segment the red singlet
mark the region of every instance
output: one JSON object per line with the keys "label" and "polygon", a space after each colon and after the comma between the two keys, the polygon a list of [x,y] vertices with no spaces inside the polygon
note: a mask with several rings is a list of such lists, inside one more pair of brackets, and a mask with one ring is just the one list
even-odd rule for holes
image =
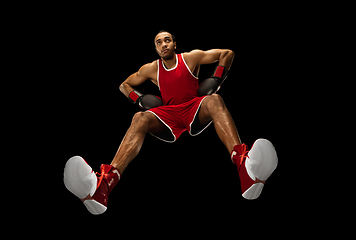
{"label": "red singlet", "polygon": [[197,97],[198,82],[198,78],[193,75],[190,70],[184,59],[183,54],[176,54],[176,66],[171,69],[166,69],[161,59],[157,60],[158,67],[157,76],[158,83],[161,93],[162,99],[164,106],[151,109],[147,111],[152,113],[170,130],[159,134],[151,134],[162,140],[169,142],[174,142],[184,131],[188,130],[191,135],[194,136],[202,132],[211,122],[203,126],[196,121],[196,116],[199,110],[201,104],[206,96],[201,97]]}
{"label": "red singlet", "polygon": [[184,103],[189,101],[197,97],[198,82],[198,78],[191,73],[189,68],[185,62],[181,54],[176,54],[176,66],[171,69],[166,69],[161,59],[158,60],[158,71],[157,78],[162,97],[163,105],[176,105]]}

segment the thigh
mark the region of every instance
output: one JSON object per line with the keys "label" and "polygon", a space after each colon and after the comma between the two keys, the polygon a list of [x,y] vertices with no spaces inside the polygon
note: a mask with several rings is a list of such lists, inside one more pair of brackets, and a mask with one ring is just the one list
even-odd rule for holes
{"label": "thigh", "polygon": [[149,119],[148,124],[148,132],[153,133],[159,133],[164,131],[165,129],[166,131],[166,126],[153,114],[150,112],[144,112],[145,116]]}
{"label": "thigh", "polygon": [[207,96],[203,101],[201,105],[197,115],[198,117],[199,123],[202,125],[208,124],[213,119],[210,116],[209,110],[208,107],[209,97],[211,96]]}
{"label": "thigh", "polygon": [[172,142],[176,141],[179,137],[185,130],[184,126],[179,119],[179,112],[175,111],[169,106],[164,106],[157,108],[148,110],[146,113],[148,113],[156,119],[151,125],[149,132],[154,136],[164,141],[168,142]]}

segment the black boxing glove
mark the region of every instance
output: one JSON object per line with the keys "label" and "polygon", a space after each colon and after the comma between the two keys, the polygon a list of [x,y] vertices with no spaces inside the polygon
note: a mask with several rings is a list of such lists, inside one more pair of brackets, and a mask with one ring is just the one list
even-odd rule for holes
{"label": "black boxing glove", "polygon": [[162,100],[158,97],[154,95],[149,94],[145,95],[136,90],[134,90],[129,94],[128,98],[132,103],[138,106],[142,109],[145,110],[149,110],[149,109],[161,106],[163,106],[163,104]]}
{"label": "black boxing glove", "polygon": [[214,71],[213,76],[205,80],[200,84],[197,92],[198,96],[201,96],[210,95],[217,92],[219,89],[222,83],[224,82],[228,75],[228,70],[223,66],[220,65],[216,67]]}

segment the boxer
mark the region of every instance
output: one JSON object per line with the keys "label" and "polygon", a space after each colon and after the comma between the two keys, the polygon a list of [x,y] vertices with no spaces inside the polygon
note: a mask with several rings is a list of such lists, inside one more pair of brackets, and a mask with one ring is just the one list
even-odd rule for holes
{"label": "boxer", "polygon": [[[241,141],[234,122],[221,96],[216,93],[227,77],[235,55],[233,51],[226,49],[214,49],[206,51],[198,50],[177,54],[176,51],[177,45],[175,37],[171,33],[162,30],[155,37],[154,41],[156,50],[160,58],[150,63],[143,65],[139,70],[128,77],[120,86],[120,91],[128,98],[130,102],[138,106],[143,110],[136,113],[133,117],[131,124],[124,137],[111,164],[102,164],[99,176],[95,176],[91,168],[84,159],[78,156],[69,159],[65,166],[64,177],[64,182],[68,190],[81,199],[89,211],[93,214],[101,214],[107,210],[108,197],[128,165],[138,154],[148,133],[166,142],[175,142],[183,132],[188,131],[190,135],[196,136],[213,123],[219,137],[226,147],[231,157],[232,162],[237,166],[243,197],[247,199],[255,199],[259,197],[267,179],[277,167],[277,155],[272,143],[265,139],[257,139],[250,150]],[[153,95],[141,93],[133,88],[149,80],[158,87],[161,93],[161,98]],[[198,84],[198,77],[201,65],[214,63],[219,62],[211,77]]]}

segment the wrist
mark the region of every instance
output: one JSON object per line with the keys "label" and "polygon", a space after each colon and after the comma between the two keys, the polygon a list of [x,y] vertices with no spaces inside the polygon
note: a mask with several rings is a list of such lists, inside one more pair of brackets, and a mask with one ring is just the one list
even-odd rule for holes
{"label": "wrist", "polygon": [[132,90],[128,96],[128,98],[133,104],[137,104],[139,103],[139,99],[143,97],[143,94],[136,90],[133,90],[133,92]]}
{"label": "wrist", "polygon": [[221,65],[220,65],[216,67],[213,73],[212,77],[218,79],[220,82],[220,84],[226,79],[228,75],[228,71],[227,68]]}

